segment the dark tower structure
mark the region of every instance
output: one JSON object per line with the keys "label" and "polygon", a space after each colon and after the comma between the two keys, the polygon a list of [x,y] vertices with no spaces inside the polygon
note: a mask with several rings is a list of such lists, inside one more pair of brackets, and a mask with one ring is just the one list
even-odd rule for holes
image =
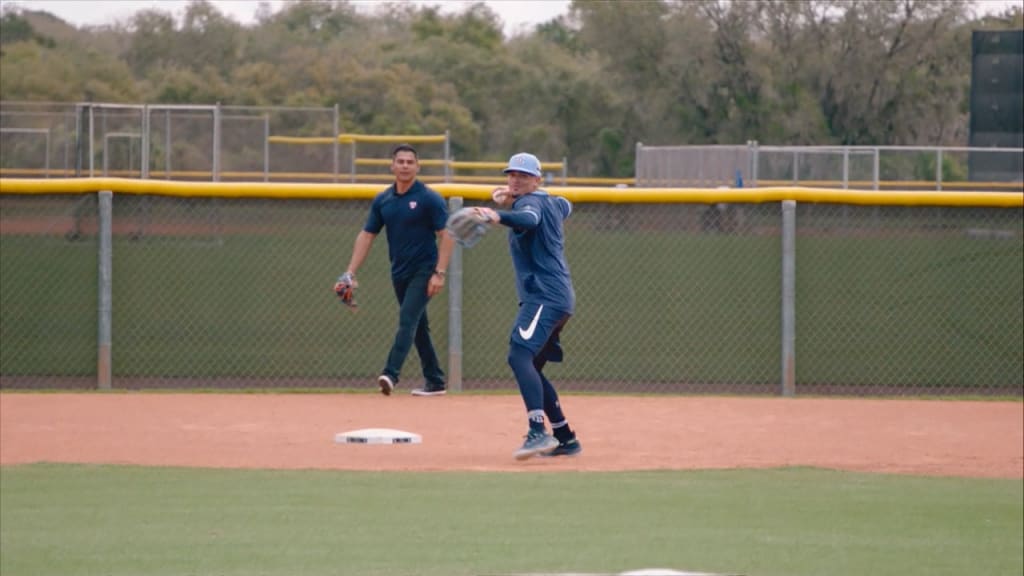
{"label": "dark tower structure", "polygon": [[[971,80],[969,146],[983,148],[1024,148],[1024,30],[975,31],[972,35],[972,65]],[[1006,182],[1021,181],[1024,170],[1024,159],[1020,153],[998,153],[970,152],[968,160],[969,179],[973,181]]]}

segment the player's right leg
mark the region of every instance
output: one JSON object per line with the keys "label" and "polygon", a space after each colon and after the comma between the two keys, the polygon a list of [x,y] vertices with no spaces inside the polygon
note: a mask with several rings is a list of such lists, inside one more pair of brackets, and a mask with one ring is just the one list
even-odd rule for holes
{"label": "player's right leg", "polygon": [[558,441],[547,432],[545,424],[543,389],[540,376],[533,364],[533,352],[520,344],[513,342],[510,346],[508,357],[508,362],[514,374],[527,411],[528,431],[523,445],[513,454],[517,460],[523,460],[533,456],[549,452],[558,446]]}

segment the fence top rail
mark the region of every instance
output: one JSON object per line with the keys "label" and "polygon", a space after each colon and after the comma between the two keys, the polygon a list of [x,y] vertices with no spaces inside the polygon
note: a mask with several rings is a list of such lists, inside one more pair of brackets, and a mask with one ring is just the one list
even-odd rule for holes
{"label": "fence top rail", "polygon": [[650,146],[638,144],[639,148],[648,151],[688,150],[742,150],[755,149],[761,152],[813,152],[828,153],[848,151],[866,153],[872,153],[876,151],[895,151],[910,152],[914,151],[945,152],[983,152],[1024,153],[1024,148],[998,147],[968,147],[946,146],[901,146],[889,145],[869,146],[859,145],[853,146],[831,145],[760,145],[755,143],[748,145],[680,145]]}
{"label": "fence top rail", "polygon": [[[508,163],[503,161],[450,161],[451,168],[460,169],[485,169],[502,170],[507,167]],[[560,162],[541,162],[541,170],[560,170],[564,168],[564,163]]]}
{"label": "fence top rail", "polygon": [[268,138],[271,143],[288,144],[317,144],[354,143],[360,142],[367,143],[441,143],[446,141],[448,135],[368,134],[339,134],[335,136],[290,136],[272,135]]}
{"label": "fence top rail", "polygon": [[403,142],[414,143],[440,143],[446,141],[448,136],[446,134],[432,135],[390,134],[367,134],[347,133],[338,135],[338,141],[343,142],[401,143]]}
{"label": "fence top rail", "polygon": [[698,144],[676,145],[648,145],[638,142],[636,147],[646,150],[668,150],[691,149],[735,150],[748,150],[754,147],[755,143],[745,144],[737,144],[733,145],[727,144]]}
{"label": "fence top rail", "polygon": [[810,151],[840,152],[844,150],[864,152],[881,151],[898,151],[909,152],[913,151],[946,152],[989,152],[1024,153],[1024,148],[988,147],[965,147],[943,146],[892,146],[887,145],[883,146],[758,146],[757,149],[762,152],[766,151],[777,152]]}
{"label": "fence top rail", "polygon": [[329,107],[298,106],[266,105],[254,106],[236,105],[223,105],[221,110],[254,111],[305,111],[333,113],[333,108]]}
{"label": "fence top rail", "polygon": [[77,108],[120,109],[142,110],[150,105],[144,104],[113,103],[99,102],[82,102],[74,104]]}
{"label": "fence top rail", "polygon": [[[1008,192],[942,192],[853,190],[794,187],[720,189],[716,188],[641,188],[563,187],[544,187],[551,193],[581,202],[635,204],[646,203],[686,203],[703,204],[728,203],[764,203],[791,200],[799,202],[865,205],[1024,207],[1024,193]],[[306,199],[371,199],[380,192],[380,184],[264,183],[242,182],[190,182],[144,179],[109,178],[19,179],[0,178],[0,194],[80,194],[107,191],[126,194],[199,197]],[[487,185],[442,183],[432,186],[444,196],[460,196],[475,200],[489,200],[493,188]]]}
{"label": "fence top rail", "polygon": [[0,132],[9,133],[42,133],[49,134],[52,130],[48,128],[20,128],[4,127],[0,127]]}
{"label": "fence top rail", "polygon": [[45,101],[29,101],[7,100],[0,100],[0,107],[6,106],[27,107],[64,107],[69,108],[81,105],[83,103],[69,102]]}
{"label": "fence top rail", "polygon": [[68,110],[36,111],[10,110],[0,109],[0,116],[21,117],[38,117],[51,118],[55,116],[66,116],[71,118],[75,118],[75,112],[72,110]]}

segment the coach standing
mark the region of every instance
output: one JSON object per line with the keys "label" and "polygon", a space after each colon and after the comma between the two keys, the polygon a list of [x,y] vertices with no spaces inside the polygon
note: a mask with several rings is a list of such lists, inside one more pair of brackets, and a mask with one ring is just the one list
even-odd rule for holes
{"label": "coach standing", "polygon": [[[581,446],[563,414],[557,392],[542,372],[547,361],[560,362],[563,356],[559,335],[575,309],[575,293],[564,251],[563,221],[572,213],[572,205],[567,199],[550,195],[539,187],[542,179],[541,164],[533,154],[521,153],[512,156],[506,168],[507,186],[495,189],[491,197],[505,210],[497,211],[485,207],[476,209],[483,219],[509,227],[508,237],[519,302],[518,313],[511,331],[508,362],[515,376],[526,408],[529,428],[524,444],[514,454],[515,459],[526,459],[536,455],[573,456],[581,452]],[[545,414],[550,422],[554,436],[546,433]]]}
{"label": "coach standing", "polygon": [[355,275],[367,256],[376,237],[382,228],[386,229],[393,288],[399,304],[399,322],[385,366],[377,381],[382,393],[389,396],[398,383],[401,370],[412,345],[415,344],[420,359],[425,385],[411,391],[414,396],[432,396],[446,394],[445,379],[430,334],[427,306],[431,297],[443,290],[447,268],[454,244],[445,230],[447,211],[443,197],[418,180],[419,165],[416,150],[408,144],[401,144],[392,149],[390,169],[395,178],[394,183],[374,198],[365,225],[356,237],[348,267],[335,286],[335,292],[344,281],[356,287]]}

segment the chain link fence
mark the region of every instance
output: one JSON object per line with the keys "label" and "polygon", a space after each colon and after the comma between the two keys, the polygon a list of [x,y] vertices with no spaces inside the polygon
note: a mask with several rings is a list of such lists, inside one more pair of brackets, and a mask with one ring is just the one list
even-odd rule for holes
{"label": "chain link fence", "polygon": [[[382,135],[359,139],[343,133],[337,108],[311,107],[262,107],[199,105],[0,102],[0,177],[78,177],[101,176],[195,181],[382,182],[389,180],[390,148],[403,140]],[[450,178],[448,134],[432,135],[408,135],[415,142],[423,164],[422,178],[436,183]]]}
{"label": "chain link fence", "polygon": [[[360,271],[359,312],[352,313],[338,302],[330,287],[348,261],[353,241],[365,218],[369,201],[191,197],[119,194],[113,196],[111,317],[112,383],[114,388],[374,388],[398,321],[383,238]],[[960,395],[1024,396],[1024,235],[1021,208],[914,207],[801,204],[796,209],[795,278],[795,394]],[[614,204],[578,202],[567,226],[567,255],[575,281],[579,308],[563,334],[567,362],[549,365],[548,374],[563,390],[644,393],[781,394],[782,210],[778,204]],[[97,385],[98,220],[96,195],[2,195],[0,201],[0,379],[3,388],[92,388]],[[429,304],[432,332],[441,357],[449,355],[449,306],[460,305],[462,389],[516,389],[504,356],[517,305],[505,235],[497,230],[462,255],[462,300],[449,302],[452,286]],[[402,390],[421,382],[414,349],[402,373]]]}
{"label": "chain link fence", "polygon": [[[636,155],[636,182],[638,186],[664,187],[769,186],[794,186],[873,190],[1008,191],[1024,192],[1024,177],[1020,159],[1024,154],[1024,149],[1012,148],[916,147],[884,146],[766,146],[753,141],[743,145],[644,146],[638,143]],[[1002,169],[982,172],[983,176],[1000,175],[1002,181],[980,180],[971,174],[972,162]]]}
{"label": "chain link fence", "polygon": [[[360,313],[351,314],[336,302],[330,286],[345,265],[368,208],[366,201],[185,197],[119,194],[112,201],[112,385],[122,388],[210,387],[371,388],[391,342],[397,314],[388,274],[386,247],[378,244],[360,273]],[[898,207],[803,203],[796,207],[793,383],[796,393],[1024,395],[1024,332],[1021,210],[940,206]],[[579,202],[567,228],[567,252],[576,282],[579,310],[563,334],[569,362],[547,368],[564,389],[626,392],[779,394],[785,381],[782,208],[777,204],[668,204]],[[336,109],[303,108],[27,103],[0,104],[0,177],[110,176],[201,181],[378,182],[386,186],[389,141],[341,141]],[[0,387],[94,387],[97,383],[99,203],[95,194],[0,195]],[[790,184],[884,190],[889,179],[907,189],[1018,191],[1022,184],[961,182],[972,154],[1009,154],[1003,150],[761,146],[754,142],[742,146],[637,147],[637,185],[723,187]],[[458,355],[463,389],[511,389],[515,386],[504,358],[516,307],[511,266],[502,234],[494,233],[463,255],[464,281],[458,302],[436,297],[429,308],[438,352]],[[442,142],[419,145],[425,181],[446,179],[447,135]],[[403,388],[419,381],[414,350],[403,374]],[[462,311],[458,335],[449,334],[449,306]],[[451,335],[461,349],[446,350]]]}
{"label": "chain link fence", "polygon": [[[346,139],[336,107],[300,107],[79,103],[41,103],[0,101],[0,177],[108,176],[206,181],[381,182],[389,180],[387,161],[391,147],[400,141],[384,138]],[[737,146],[637,146],[635,178],[629,179],[586,178],[567,174],[567,158],[547,173],[548,183],[684,187],[798,185],[802,186],[859,189],[886,189],[1024,191],[1024,175],[1021,171],[1022,148],[899,147],[895,146],[766,146],[753,141]],[[448,135],[416,135],[424,182],[476,182],[501,180],[489,165],[483,176],[470,159],[453,160]],[[976,164],[988,166],[988,170],[971,170]],[[1002,181],[985,180],[995,173]]]}

